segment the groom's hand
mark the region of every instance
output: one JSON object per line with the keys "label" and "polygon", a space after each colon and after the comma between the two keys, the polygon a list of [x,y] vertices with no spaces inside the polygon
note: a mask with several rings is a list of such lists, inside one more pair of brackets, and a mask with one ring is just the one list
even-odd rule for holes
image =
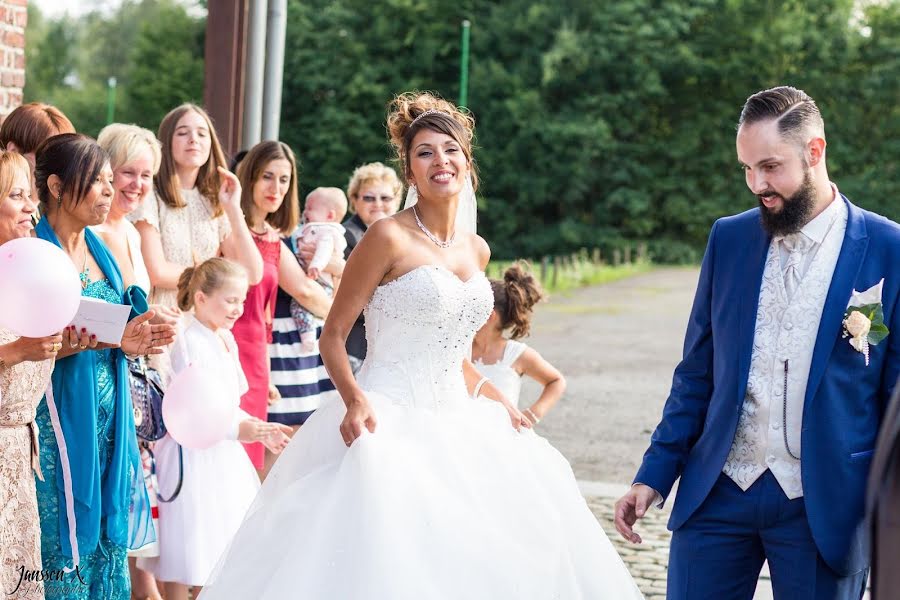
{"label": "groom's hand", "polygon": [[633,526],[638,519],[642,518],[653,502],[657,497],[657,492],[652,488],[646,485],[637,483],[621,498],[615,503],[615,525],[617,530],[623,538],[633,543],[642,543],[641,537],[633,531]]}

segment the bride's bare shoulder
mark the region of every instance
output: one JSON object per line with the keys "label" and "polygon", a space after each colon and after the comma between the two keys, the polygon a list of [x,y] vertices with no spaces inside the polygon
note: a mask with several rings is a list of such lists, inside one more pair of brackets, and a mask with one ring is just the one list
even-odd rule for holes
{"label": "bride's bare shoulder", "polygon": [[479,265],[482,270],[486,268],[491,256],[491,250],[489,245],[486,240],[479,235],[472,233],[469,242],[471,248],[478,260]]}
{"label": "bride's bare shoulder", "polygon": [[367,241],[369,246],[376,242],[381,245],[386,244],[400,243],[407,237],[406,228],[395,216],[380,219],[369,226],[362,239],[361,244]]}

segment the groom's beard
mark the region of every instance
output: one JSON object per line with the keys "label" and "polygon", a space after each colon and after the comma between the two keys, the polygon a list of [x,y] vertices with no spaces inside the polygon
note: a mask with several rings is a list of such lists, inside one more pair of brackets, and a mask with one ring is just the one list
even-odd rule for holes
{"label": "groom's beard", "polygon": [[803,182],[797,192],[786,198],[778,194],[774,194],[782,199],[782,207],[780,211],[774,213],[765,207],[758,194],[762,226],[771,236],[782,236],[797,232],[808,222],[814,208],[816,200],[816,190],[812,181],[811,169],[807,169]]}

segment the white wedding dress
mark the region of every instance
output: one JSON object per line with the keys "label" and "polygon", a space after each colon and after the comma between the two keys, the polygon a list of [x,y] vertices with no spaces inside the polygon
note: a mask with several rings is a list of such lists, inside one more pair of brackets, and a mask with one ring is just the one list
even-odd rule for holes
{"label": "white wedding dress", "polygon": [[465,282],[443,267],[422,266],[377,289],[365,310],[369,352],[358,379],[376,413],[377,427],[346,448],[338,430],[346,409],[339,399],[325,403],[298,432],[273,469],[200,599],[419,600],[622,600],[642,597],[623,563],[582,498],[568,462],[545,440],[531,431],[515,432],[502,404],[469,398],[462,375],[462,360],[469,355],[474,332],[486,321],[494,303],[488,280],[479,272]]}

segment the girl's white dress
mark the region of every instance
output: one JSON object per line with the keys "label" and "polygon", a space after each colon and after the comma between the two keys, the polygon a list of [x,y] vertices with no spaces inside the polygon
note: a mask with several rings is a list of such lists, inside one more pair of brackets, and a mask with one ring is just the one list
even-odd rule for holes
{"label": "girl's white dress", "polygon": [[484,364],[481,359],[474,362],[476,369],[492,383],[514,406],[518,406],[522,383],[522,375],[518,372],[512,366],[528,347],[525,343],[507,339],[502,358],[495,363]]}
{"label": "girl's white dress", "polygon": [[629,600],[642,597],[628,571],[588,507],[565,458],[533,431],[516,432],[503,405],[470,398],[462,374],[463,359],[470,353],[472,338],[493,310],[493,296],[487,279],[481,272],[464,281],[443,267],[422,266],[376,289],[365,311],[368,351],[358,379],[377,417],[377,427],[346,448],[338,429],[346,410],[340,399],[328,400],[307,420],[277,462],[200,600],[288,599],[345,600]]}
{"label": "girl's white dress", "polygon": [[[236,415],[231,438],[206,449],[199,450],[183,447],[183,482],[180,494],[170,503],[159,502],[159,557],[138,559],[138,566],[153,573],[158,580],[194,585],[205,585],[216,563],[238,529],[260,486],[258,476],[241,444],[236,440],[238,423],[249,416],[239,408],[240,396],[247,391],[248,386],[240,365],[237,346],[231,333],[225,329],[215,333],[188,314],[181,334],[184,343],[176,342],[173,346],[172,363],[175,374],[191,363],[212,370],[231,393],[221,401],[236,407]],[[170,496],[178,484],[178,444],[168,435],[155,445],[159,491],[164,497]]]}

